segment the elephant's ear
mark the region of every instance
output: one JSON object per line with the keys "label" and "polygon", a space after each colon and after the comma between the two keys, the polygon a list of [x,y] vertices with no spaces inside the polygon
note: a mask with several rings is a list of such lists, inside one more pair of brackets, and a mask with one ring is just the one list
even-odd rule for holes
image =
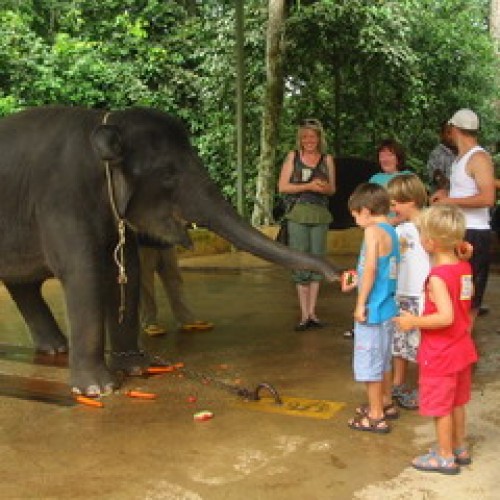
{"label": "elephant's ear", "polygon": [[133,193],[132,185],[130,181],[126,176],[122,168],[121,163],[123,151],[121,137],[118,128],[112,125],[98,125],[91,134],[91,142],[94,149],[102,161],[110,163],[114,198],[120,216],[124,216],[129,201]]}
{"label": "elephant's ear", "polygon": [[117,162],[121,160],[123,151],[122,150],[122,140],[118,128],[112,125],[98,125],[93,131],[91,135],[91,142],[94,149],[103,161]]}

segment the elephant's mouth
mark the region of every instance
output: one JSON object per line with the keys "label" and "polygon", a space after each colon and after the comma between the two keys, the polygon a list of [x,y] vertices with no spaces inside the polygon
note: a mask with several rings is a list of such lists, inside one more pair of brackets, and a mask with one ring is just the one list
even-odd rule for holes
{"label": "elephant's mouth", "polygon": [[148,227],[143,229],[139,227],[138,231],[140,235],[140,242],[147,245],[154,246],[180,245],[187,249],[193,249],[193,243],[188,231],[192,226],[192,225],[183,220],[175,219],[166,220],[166,226],[155,228]]}

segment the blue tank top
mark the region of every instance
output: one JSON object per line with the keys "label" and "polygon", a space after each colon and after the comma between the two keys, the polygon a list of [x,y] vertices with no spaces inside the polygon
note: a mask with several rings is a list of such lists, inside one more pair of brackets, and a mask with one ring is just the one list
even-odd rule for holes
{"label": "blue tank top", "polygon": [[[378,223],[377,225],[383,229],[391,236],[392,246],[390,253],[385,256],[379,257],[377,261],[377,270],[373,286],[368,298],[367,305],[367,324],[379,324],[397,315],[398,309],[395,298],[397,279],[397,268],[400,258],[398,237],[393,227],[387,223]],[[358,275],[361,283],[363,277],[365,257],[365,248],[363,244],[358,261]]]}

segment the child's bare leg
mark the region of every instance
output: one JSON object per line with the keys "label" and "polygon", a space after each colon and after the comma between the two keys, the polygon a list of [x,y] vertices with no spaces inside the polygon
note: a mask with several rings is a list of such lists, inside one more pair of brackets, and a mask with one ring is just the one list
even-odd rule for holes
{"label": "child's bare leg", "polygon": [[384,417],[383,404],[383,381],[379,381],[365,382],[368,397],[369,409],[368,416],[373,419],[380,419]]}
{"label": "child's bare leg", "polygon": [[455,408],[454,409],[452,415],[452,432],[453,430],[452,439],[452,444],[454,449],[460,448],[464,447],[465,433],[465,425],[466,419],[465,410],[465,406],[460,406]]}
{"label": "child's bare leg", "polygon": [[383,404],[384,406],[391,405],[392,403],[392,378],[393,376],[392,371],[387,371],[389,372],[384,372],[383,379],[383,389],[382,387],[383,395]]}
{"label": "child's bare leg", "polygon": [[452,414],[448,414],[448,415],[440,417],[435,417],[435,422],[438,444],[439,455],[445,458],[450,458],[454,456],[452,447],[453,425],[453,419]]}
{"label": "child's bare leg", "polygon": [[393,356],[393,377],[392,382],[394,386],[403,385],[406,381],[406,377],[407,371],[408,361],[400,356]]}
{"label": "child's bare leg", "polygon": [[470,328],[471,332],[473,332],[474,328],[475,321],[478,315],[479,309],[480,308],[475,308],[470,310],[469,315],[471,323]]}

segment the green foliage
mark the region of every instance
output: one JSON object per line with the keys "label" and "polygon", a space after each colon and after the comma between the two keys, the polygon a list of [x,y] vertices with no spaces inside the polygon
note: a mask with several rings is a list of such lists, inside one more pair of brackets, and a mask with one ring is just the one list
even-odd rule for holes
{"label": "green foliage", "polygon": [[491,125],[491,101],[499,91],[494,81],[498,71],[498,60],[495,61],[485,19],[485,2],[457,0],[403,0],[397,1],[339,0],[314,2],[293,11],[289,19],[287,63],[288,71],[287,122],[296,122],[300,116],[316,116],[323,121],[336,154],[371,156],[377,143],[383,136],[392,136],[400,140],[409,150],[410,163],[418,170],[422,168],[428,153],[436,141],[439,124],[458,108],[468,106],[478,110],[485,119],[485,141],[494,135]]}
{"label": "green foliage", "polygon": [[[487,27],[488,1],[484,0],[304,0],[289,3],[290,11],[285,33],[285,102],[280,129],[280,159],[294,144],[296,123],[305,116],[316,116],[325,123],[331,150],[340,155],[371,156],[380,138],[393,135],[407,147],[411,165],[420,169],[436,140],[439,123],[459,107],[470,106],[479,112],[484,122],[483,139],[487,145],[499,139],[499,125],[491,104],[498,95],[498,60],[493,53]],[[235,69],[234,2],[229,0],[3,0],[0,6],[0,116],[26,107],[52,103],[112,108],[141,105],[157,107],[182,117],[192,132],[193,138],[212,176],[229,199],[235,198]],[[258,160],[263,96],[266,75],[265,56],[266,5],[260,0],[245,0],[245,47],[246,191],[251,205]]]}

